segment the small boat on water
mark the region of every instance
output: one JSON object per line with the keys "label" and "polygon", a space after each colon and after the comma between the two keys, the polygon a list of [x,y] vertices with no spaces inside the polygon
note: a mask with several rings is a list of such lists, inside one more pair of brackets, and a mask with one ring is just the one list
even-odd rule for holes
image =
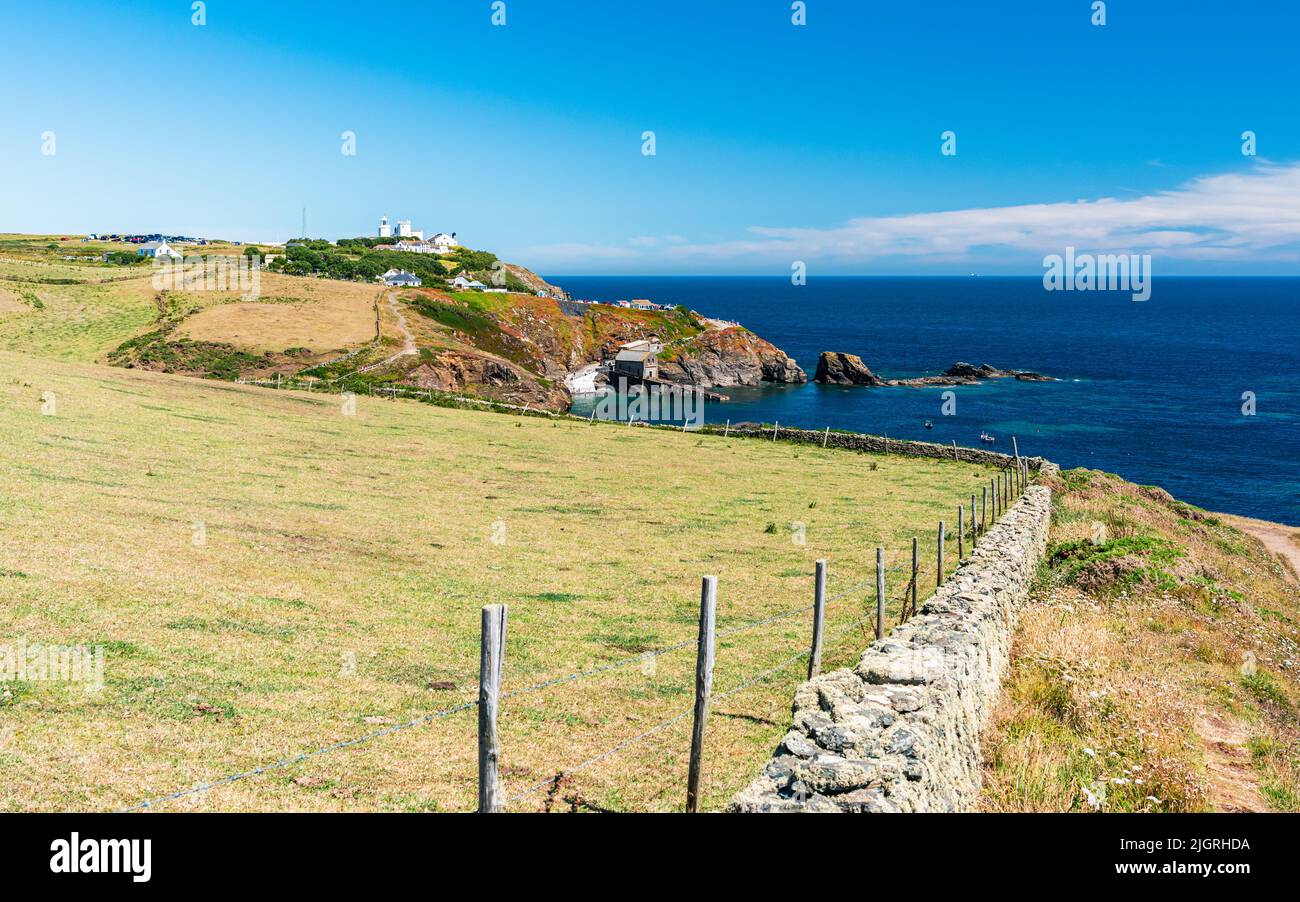
{"label": "small boat on water", "polygon": [[924,428],[929,429],[933,429],[934,427],[932,422],[927,420],[924,424]]}
{"label": "small boat on water", "polygon": [[989,434],[982,432],[980,438],[981,443],[992,444],[996,442],[996,438]]}

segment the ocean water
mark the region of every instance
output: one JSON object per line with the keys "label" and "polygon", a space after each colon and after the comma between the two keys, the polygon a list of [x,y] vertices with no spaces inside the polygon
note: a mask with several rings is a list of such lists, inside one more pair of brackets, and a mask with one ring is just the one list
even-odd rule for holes
{"label": "ocean water", "polygon": [[[956,415],[942,416],[942,388],[881,388],[802,385],[723,389],[732,400],[707,406],[708,421],[762,421],[812,428],[841,428],[905,438],[978,446],[981,431],[996,435],[995,449],[1009,451],[1014,434],[1022,454],[1047,456],[1067,468],[1079,466],[1115,472],[1134,482],[1160,485],[1178,497],[1206,508],[1300,525],[1300,278],[1155,278],[1150,300],[1137,303],[1121,292],[1046,292],[1039,277],[896,278],[892,277],[814,277],[804,286],[793,286],[787,277],[631,277],[549,276],[579,298],[595,300],[642,298],[688,306],[704,314],[741,322],[797,359],[812,379],[818,355],[825,350],[858,354],[878,375],[900,377],[939,373],[958,360],[1040,372],[1060,380],[1049,384],[999,380],[957,389]],[[1254,392],[1256,415],[1243,415],[1245,392]]]}

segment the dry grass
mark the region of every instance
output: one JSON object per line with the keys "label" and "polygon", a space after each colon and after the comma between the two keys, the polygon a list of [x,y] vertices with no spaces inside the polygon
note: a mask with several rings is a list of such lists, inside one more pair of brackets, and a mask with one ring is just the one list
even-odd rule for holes
{"label": "dry grass", "polygon": [[[338,399],[0,353],[0,640],[105,646],[106,685],[98,694],[55,682],[7,683],[0,704],[0,808],[107,810],[360,735],[474,697],[479,607],[492,601],[510,604],[506,690],[693,637],[701,574],[720,576],[720,626],[725,629],[810,603],[813,559],[830,558],[832,593],[866,578],[877,543],[900,565],[914,533],[923,537],[922,561],[932,561],[932,525],[987,478],[987,470],[948,462],[879,457],[717,437],[461,411],[360,398],[356,417],[342,417]],[[164,805],[167,810],[458,810],[473,806],[474,714],[470,711]],[[685,650],[661,656],[652,672],[636,666],[505,700],[502,724],[505,789],[513,794],[690,708],[694,654]],[[705,807],[718,808],[751,777],[783,730],[803,660],[715,705],[708,743]],[[682,807],[689,717],[576,775],[559,794],[558,807],[670,810]],[[715,687],[721,694],[805,649],[809,617],[802,615],[720,639]],[[866,638],[852,625],[871,599],[867,585],[830,608],[828,668],[854,661]],[[57,396],[57,416],[41,416],[40,395]],[[903,583],[891,579],[891,609],[896,613]],[[791,541],[797,523],[806,524],[807,544]],[[539,807],[536,794],[513,807]]]}
{"label": "dry grass", "polygon": [[313,280],[268,273],[260,275],[262,300],[242,302],[236,293],[186,319],[178,331],[178,335],[198,341],[224,342],[255,353],[280,352],[289,348],[306,348],[315,352],[330,352],[350,350],[375,338],[375,301],[380,290],[371,285],[330,280]]}
{"label": "dry grass", "polygon": [[1069,811],[1297,810],[1297,755],[1300,731],[1296,716],[1300,600],[1284,566],[1256,541],[1215,516],[1175,501],[1160,490],[1135,486],[1107,474],[1071,470],[1059,480],[1049,560],[1031,604],[1022,611],[1016,631],[1012,666],[999,709],[985,737],[985,807],[991,810]]}

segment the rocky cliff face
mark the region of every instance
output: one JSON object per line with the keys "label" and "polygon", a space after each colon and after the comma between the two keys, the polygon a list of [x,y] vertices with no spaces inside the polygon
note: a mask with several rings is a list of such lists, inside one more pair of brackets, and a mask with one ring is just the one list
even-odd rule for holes
{"label": "rocky cliff face", "polygon": [[452,393],[467,393],[479,397],[516,404],[525,404],[550,409],[563,409],[568,403],[568,395],[563,390],[543,382],[533,375],[510,362],[483,354],[452,350],[445,350],[424,355],[425,359],[406,373],[402,381],[420,388]]}
{"label": "rocky cliff face", "polygon": [[535,273],[521,266],[513,264],[504,264],[506,270],[518,278],[534,292],[545,291],[550,298],[568,298],[567,293],[560,287],[547,282]]}
{"label": "rocky cliff face", "polygon": [[807,381],[806,374],[795,361],[775,346],[742,327],[731,326],[704,331],[666,350],[660,361],[660,377],[667,381],[704,387],[757,385],[763,382],[786,383],[801,383]]}
{"label": "rocky cliff face", "polygon": [[613,356],[622,343],[649,338],[664,345],[659,376],[667,382],[704,387],[806,382],[805,372],[781,350],[741,326],[717,324],[687,309],[639,310],[603,304],[562,303],[551,297],[512,293],[454,298],[435,288],[403,292],[401,298],[415,312],[442,328],[434,335],[421,328],[423,350],[418,367],[411,357],[397,362],[407,370],[400,381],[426,388],[541,406],[554,410],[566,409],[570,399],[565,387],[571,376]]}

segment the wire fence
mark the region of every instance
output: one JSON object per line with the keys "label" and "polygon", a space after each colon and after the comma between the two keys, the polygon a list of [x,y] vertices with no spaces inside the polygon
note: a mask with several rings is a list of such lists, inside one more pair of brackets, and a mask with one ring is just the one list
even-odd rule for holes
{"label": "wire fence", "polygon": [[[139,811],[299,764],[329,753],[366,744],[381,737],[415,728],[477,707],[479,714],[480,767],[480,810],[498,810],[593,767],[695,715],[697,737],[702,737],[701,711],[707,719],[708,704],[731,698],[773,677],[811,655],[819,656],[821,649],[837,643],[875,618],[877,636],[883,635],[886,596],[883,590],[889,574],[907,573],[901,598],[895,606],[900,624],[916,614],[917,583],[921,572],[914,540],[911,565],[882,566],[883,549],[877,549],[877,569],[872,579],[865,579],[808,605],[716,630],[702,607],[700,635],[658,648],[538,681],[505,692],[493,691],[488,698],[482,675],[489,664],[486,618],[478,697],[346,740],[339,741],[200,784],[144,800],[121,811]],[[483,763],[486,712],[490,718],[491,749],[495,763],[495,713],[500,702],[609,673],[693,647],[697,648],[696,704],[612,746],[535,782],[504,798],[498,795],[499,785],[489,786],[492,802],[484,808]],[[831,605],[855,593],[874,588],[877,596],[875,607],[826,638],[821,636],[816,625],[812,644],[718,693],[711,693],[712,657],[717,639],[733,636],[812,612],[818,620]],[[993,481],[989,518],[971,516],[971,550],[975,550],[975,537],[987,532],[1028,487],[1032,476],[1024,465],[1018,467],[1013,481],[1009,471],[1005,482]],[[946,533],[940,525],[936,586],[944,580],[943,540]],[[692,763],[697,765],[703,739],[693,739]],[[707,646],[708,681],[701,681]]]}

